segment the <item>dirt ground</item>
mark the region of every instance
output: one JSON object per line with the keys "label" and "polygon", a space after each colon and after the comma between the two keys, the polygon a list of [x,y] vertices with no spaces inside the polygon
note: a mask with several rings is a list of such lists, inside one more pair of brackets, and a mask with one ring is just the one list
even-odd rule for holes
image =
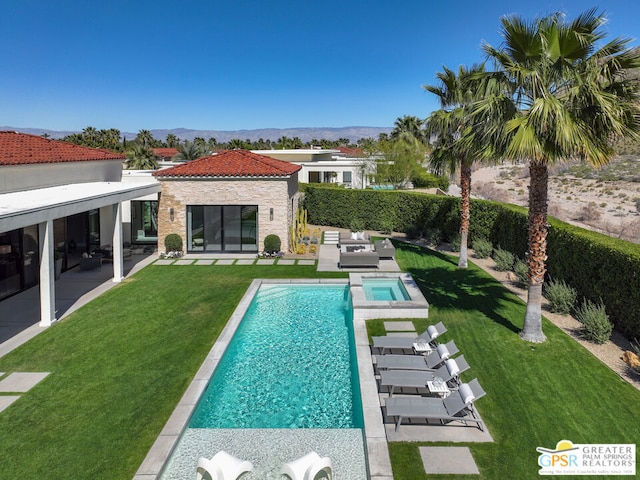
{"label": "dirt ground", "polygon": [[[551,170],[549,177],[549,202],[548,211],[550,215],[572,224],[640,244],[640,182],[624,180],[619,179],[583,178],[572,175],[570,170]],[[528,193],[529,179],[527,165],[504,165],[479,168],[472,173],[472,194],[478,197],[526,206],[528,201]],[[610,173],[607,178],[612,178]]]}

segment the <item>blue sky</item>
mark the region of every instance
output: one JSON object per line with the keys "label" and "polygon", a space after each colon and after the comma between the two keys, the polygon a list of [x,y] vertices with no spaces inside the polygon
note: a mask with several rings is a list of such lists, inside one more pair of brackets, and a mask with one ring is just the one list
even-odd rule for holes
{"label": "blue sky", "polygon": [[268,128],[367,126],[388,127],[401,115],[426,116],[439,105],[420,86],[432,83],[444,64],[450,68],[483,61],[482,41],[500,45],[500,16],[516,13],[529,18],[560,10],[572,18],[593,5],[604,11],[609,20],[605,28],[610,36],[633,37],[632,45],[637,46],[640,3],[636,0],[602,0],[598,4],[579,1],[460,0],[456,2],[419,0],[380,1],[230,0],[110,0],[106,1],[36,0],[5,0],[0,18],[0,125],[77,131],[87,126],[133,132],[143,129],[180,128],[227,130]]}

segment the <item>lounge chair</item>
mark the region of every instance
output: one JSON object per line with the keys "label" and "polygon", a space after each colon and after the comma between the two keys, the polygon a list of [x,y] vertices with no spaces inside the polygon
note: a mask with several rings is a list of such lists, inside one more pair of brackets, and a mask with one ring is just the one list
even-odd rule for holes
{"label": "lounge chair", "polygon": [[196,480],[203,480],[209,477],[213,480],[236,480],[244,473],[252,470],[253,466],[251,462],[242,460],[224,451],[220,451],[211,459],[202,457],[198,460],[198,464],[196,472]]}
{"label": "lounge chair", "polygon": [[320,457],[318,453],[312,451],[304,456],[288,463],[283,464],[280,473],[286,475],[293,480],[314,480],[319,473],[323,472],[328,480],[333,478],[332,464],[329,457]]}
{"label": "lounge chair", "polygon": [[436,420],[443,424],[447,424],[453,421],[462,421],[465,425],[469,422],[477,424],[479,430],[484,430],[484,424],[478,417],[475,411],[473,403],[486,394],[476,379],[470,382],[461,384],[459,389],[446,398],[410,397],[397,397],[385,399],[386,415],[392,417],[396,417],[396,431],[398,430],[403,418],[432,420]]}
{"label": "lounge chair", "polygon": [[438,367],[451,357],[460,352],[453,340],[444,344],[440,344],[429,354],[425,356],[421,355],[397,355],[393,354],[383,355],[378,355],[376,358],[377,362],[375,367],[379,370],[432,370]]}
{"label": "lounge chair", "polygon": [[429,344],[434,349],[436,345],[436,339],[448,330],[446,328],[442,322],[438,322],[437,324],[429,326],[426,331],[417,337],[403,337],[387,335],[385,336],[373,336],[373,349],[379,349],[381,354],[384,354],[386,350],[396,349],[400,349],[404,350],[409,349],[413,349],[414,343],[421,344]]}
{"label": "lounge chair", "polygon": [[380,376],[380,386],[389,387],[389,395],[392,396],[396,387],[403,388],[429,388],[428,383],[439,377],[446,384],[450,387],[454,387],[459,381],[458,375],[470,368],[463,355],[455,359],[449,359],[445,361],[444,365],[435,370],[426,371],[412,370],[389,370],[381,371]]}

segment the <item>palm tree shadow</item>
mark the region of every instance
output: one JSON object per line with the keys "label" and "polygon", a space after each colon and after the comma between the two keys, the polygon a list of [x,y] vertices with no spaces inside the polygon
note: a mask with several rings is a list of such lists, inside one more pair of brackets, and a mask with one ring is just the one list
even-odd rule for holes
{"label": "palm tree shadow", "polygon": [[509,303],[521,306],[521,301],[498,282],[491,278],[477,267],[471,266],[466,269],[457,268],[457,259],[439,252],[425,249],[416,245],[404,244],[397,247],[412,254],[432,256],[433,260],[429,266],[411,267],[407,270],[413,277],[430,304],[442,309],[452,308],[481,312],[490,319],[504,326],[514,332],[519,333],[521,329],[508,318],[498,313]]}

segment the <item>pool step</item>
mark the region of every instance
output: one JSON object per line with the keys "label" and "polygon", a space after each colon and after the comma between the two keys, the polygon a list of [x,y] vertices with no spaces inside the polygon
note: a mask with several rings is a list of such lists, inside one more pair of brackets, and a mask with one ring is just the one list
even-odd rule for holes
{"label": "pool step", "polygon": [[329,244],[336,245],[339,243],[339,232],[337,231],[325,231],[324,234],[324,239],[323,243],[325,244]]}

